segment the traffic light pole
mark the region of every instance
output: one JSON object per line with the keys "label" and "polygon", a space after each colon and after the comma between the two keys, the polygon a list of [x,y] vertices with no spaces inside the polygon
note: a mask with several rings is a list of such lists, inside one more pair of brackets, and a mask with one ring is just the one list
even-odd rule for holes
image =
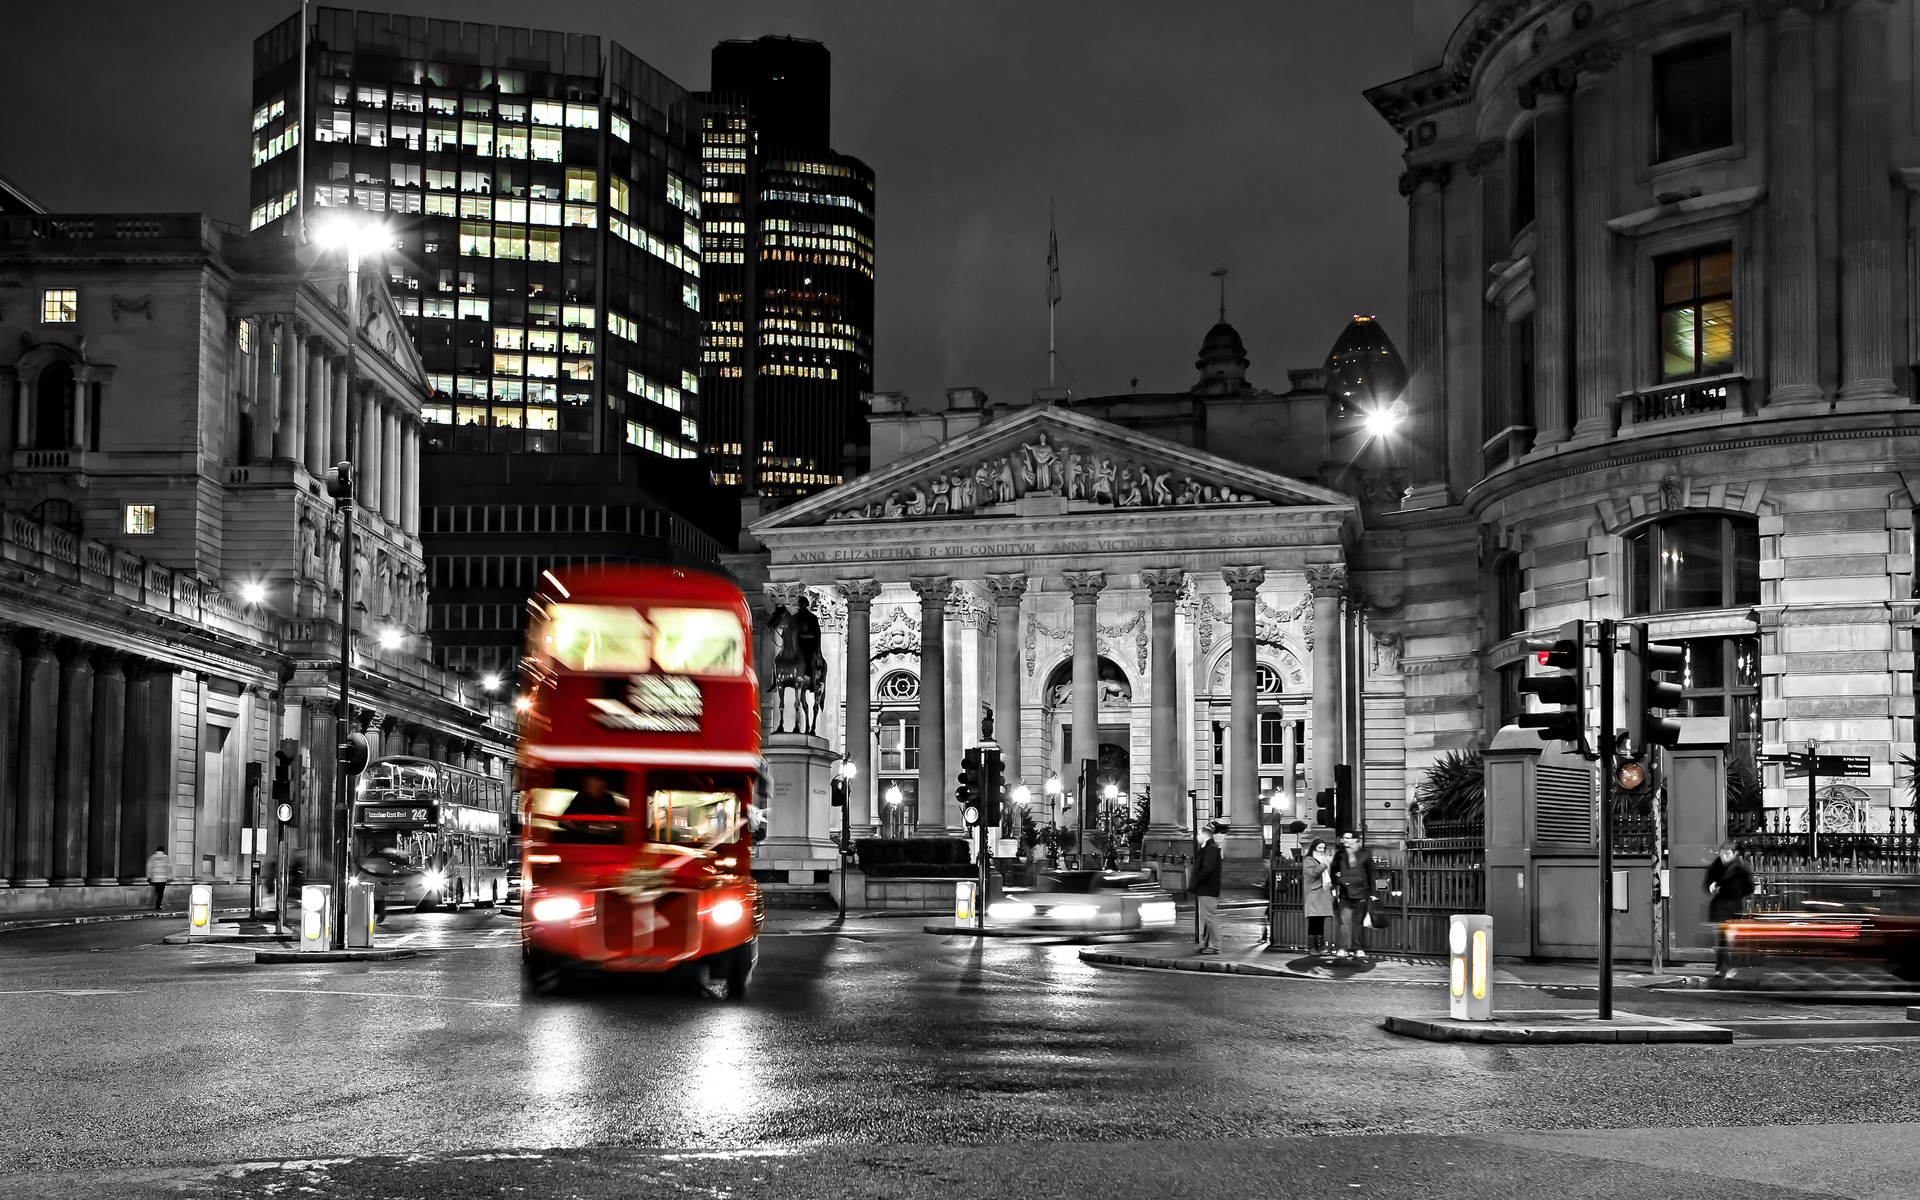
{"label": "traffic light pole", "polygon": [[1599,842],[1598,1019],[1611,1020],[1613,1016],[1613,800],[1612,793],[1616,775],[1617,743],[1614,713],[1616,624],[1611,619],[1599,621],[1600,679],[1599,719],[1597,724],[1600,760],[1600,817]]}
{"label": "traffic light pole", "polygon": [[[341,641],[339,671],[339,704],[336,729],[336,784],[332,831],[334,853],[331,950],[346,949],[346,888],[351,854],[353,777],[348,768],[352,728],[350,678],[353,649],[354,489],[360,483],[354,471],[338,504],[342,519],[341,556]],[[356,400],[354,392],[360,312],[359,247],[350,244],[347,248],[347,329],[345,432],[347,462],[355,460]]]}

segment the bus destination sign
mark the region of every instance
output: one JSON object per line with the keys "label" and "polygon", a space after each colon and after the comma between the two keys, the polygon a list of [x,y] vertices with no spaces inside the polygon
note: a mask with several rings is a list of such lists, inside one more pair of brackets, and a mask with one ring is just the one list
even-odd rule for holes
{"label": "bus destination sign", "polygon": [[387,805],[361,804],[358,813],[359,823],[363,825],[396,826],[409,825],[422,826],[436,823],[435,805]]}
{"label": "bus destination sign", "polygon": [[625,700],[602,698],[589,699],[595,722],[612,729],[645,732],[700,733],[703,711],[702,695],[696,682],[681,675],[637,674],[630,677]]}

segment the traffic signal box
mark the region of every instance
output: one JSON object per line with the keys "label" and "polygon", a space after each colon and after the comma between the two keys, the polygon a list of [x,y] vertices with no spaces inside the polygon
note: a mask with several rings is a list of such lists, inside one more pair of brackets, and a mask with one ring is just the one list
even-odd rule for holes
{"label": "traffic signal box", "polygon": [[1679,722],[1667,715],[1682,708],[1684,692],[1681,683],[1659,678],[1667,674],[1677,675],[1684,669],[1685,651],[1682,645],[1649,641],[1645,627],[1634,626],[1626,647],[1624,707],[1628,740],[1636,755],[1641,755],[1652,745],[1671,747],[1678,743],[1681,732]]}
{"label": "traffic signal box", "polygon": [[325,474],[325,486],[329,495],[337,501],[352,499],[354,487],[354,468],[352,463],[344,461],[335,466],[327,468]]}
{"label": "traffic signal box", "polygon": [[990,828],[998,827],[1002,820],[1002,812],[1006,797],[1005,767],[1000,751],[996,749],[985,749],[982,755],[982,789],[980,798],[985,824]]}
{"label": "traffic signal box", "polygon": [[1526,643],[1540,667],[1557,673],[1531,675],[1519,682],[1519,691],[1537,696],[1548,709],[1520,714],[1518,726],[1534,729],[1543,740],[1568,742],[1585,752],[1584,735],[1586,726],[1583,622],[1577,620],[1562,624],[1554,641],[1532,640]]}
{"label": "traffic signal box", "polygon": [[964,823],[969,827],[982,824],[982,812],[981,805],[985,787],[982,751],[978,747],[965,750],[963,754],[963,770],[959,775],[955,798],[962,813]]}

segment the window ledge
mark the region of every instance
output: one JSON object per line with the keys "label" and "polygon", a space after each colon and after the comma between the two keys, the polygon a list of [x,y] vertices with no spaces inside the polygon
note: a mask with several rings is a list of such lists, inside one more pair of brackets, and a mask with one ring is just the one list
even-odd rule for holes
{"label": "window ledge", "polygon": [[1708,427],[1739,422],[1750,416],[1748,380],[1743,374],[1727,374],[1620,393],[1616,401],[1618,436],[1623,437]]}
{"label": "window ledge", "polygon": [[1620,236],[1640,236],[1711,219],[1733,215],[1751,208],[1766,196],[1764,184],[1692,197],[1623,215],[1609,220],[1605,223],[1610,232]]}

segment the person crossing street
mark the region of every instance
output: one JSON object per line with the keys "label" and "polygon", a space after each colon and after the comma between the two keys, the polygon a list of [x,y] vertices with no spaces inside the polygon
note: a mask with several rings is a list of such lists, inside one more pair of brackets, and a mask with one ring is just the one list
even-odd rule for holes
{"label": "person crossing street", "polygon": [[1198,953],[1204,955],[1220,954],[1219,918],[1218,909],[1221,890],[1222,854],[1217,835],[1226,827],[1223,822],[1209,821],[1201,830],[1202,845],[1196,858],[1194,878],[1188,890],[1194,896],[1196,906]]}
{"label": "person crossing street", "polygon": [[172,874],[171,860],[163,846],[159,846],[146,862],[146,878],[153,889],[154,911],[159,912],[164,904],[165,891]]}

